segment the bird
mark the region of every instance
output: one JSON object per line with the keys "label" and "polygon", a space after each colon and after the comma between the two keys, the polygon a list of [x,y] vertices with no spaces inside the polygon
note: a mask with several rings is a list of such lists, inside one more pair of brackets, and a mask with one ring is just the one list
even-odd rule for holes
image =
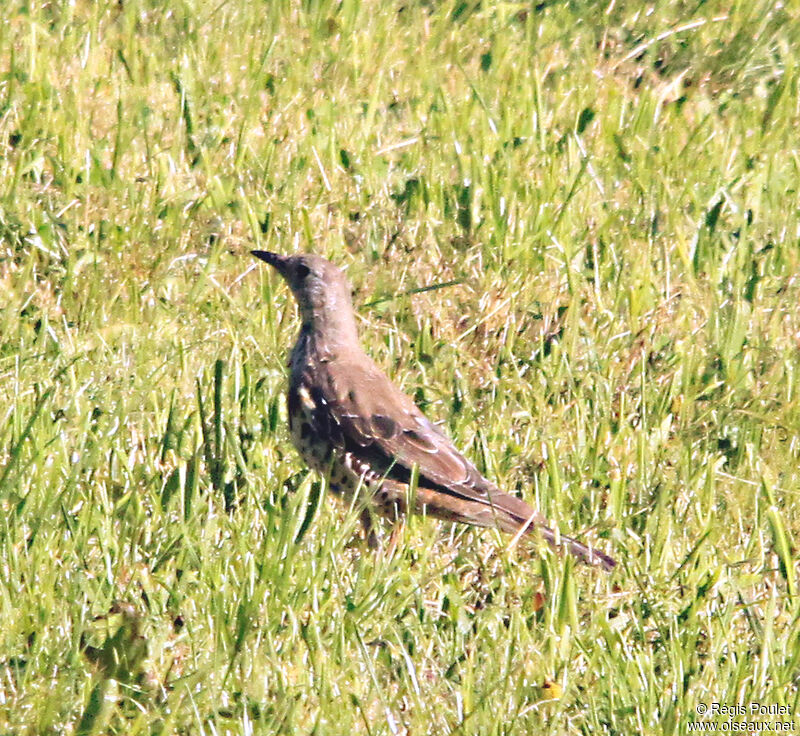
{"label": "bird", "polygon": [[582,561],[611,571],[617,564],[613,558],[587,544],[552,530],[543,515],[521,499],[503,491],[488,480],[390,379],[361,346],[348,282],[342,271],[330,261],[312,252],[289,255],[254,249],[252,255],[273,267],[287,283],[299,307],[301,327],[289,359],[287,411],[291,441],[306,464],[325,478],[332,493],[361,506],[361,521],[370,547],[379,546],[372,523],[375,515],[399,522],[409,510],[443,520],[499,529],[510,534],[538,534],[553,548],[563,548]]}

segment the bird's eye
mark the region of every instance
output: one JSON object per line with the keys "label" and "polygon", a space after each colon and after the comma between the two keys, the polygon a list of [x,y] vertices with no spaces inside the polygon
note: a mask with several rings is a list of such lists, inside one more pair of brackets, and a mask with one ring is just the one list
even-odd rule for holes
{"label": "bird's eye", "polygon": [[301,279],[305,279],[309,275],[310,271],[309,267],[304,264],[299,264],[296,268],[296,273],[297,277]]}

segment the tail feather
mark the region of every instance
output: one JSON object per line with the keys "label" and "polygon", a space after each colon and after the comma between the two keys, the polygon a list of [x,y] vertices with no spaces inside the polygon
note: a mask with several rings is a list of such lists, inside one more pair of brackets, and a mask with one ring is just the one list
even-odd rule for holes
{"label": "tail feather", "polygon": [[[504,531],[516,534],[525,533],[539,534],[550,546],[556,549],[564,548],[577,558],[588,564],[599,566],[608,571],[612,570],[617,564],[614,559],[591,546],[565,535],[559,535],[548,526],[545,517],[519,498],[503,493],[496,492],[492,498],[493,505],[488,511],[484,511],[485,516],[491,513],[491,521],[483,522],[487,526],[496,525]],[[474,511],[471,523],[477,523]]]}
{"label": "tail feather", "polygon": [[[485,527],[496,527],[504,532],[512,534],[539,534],[554,549],[565,549],[585,563],[598,566],[608,571],[612,570],[617,564],[613,558],[592,547],[565,535],[557,535],[547,524],[545,517],[519,498],[495,490],[491,497],[491,504],[480,503],[438,490],[420,486],[416,491],[415,510],[443,520],[470,524]],[[399,510],[404,513],[407,485],[389,480],[383,480],[382,490],[393,489],[396,503],[402,504]]]}
{"label": "tail feather", "polygon": [[552,547],[556,549],[564,547],[574,556],[587,564],[598,565],[608,571],[612,570],[617,564],[616,560],[595,548],[578,541],[568,536],[558,534],[548,527],[541,525],[532,528],[530,532],[541,534],[542,538]]}

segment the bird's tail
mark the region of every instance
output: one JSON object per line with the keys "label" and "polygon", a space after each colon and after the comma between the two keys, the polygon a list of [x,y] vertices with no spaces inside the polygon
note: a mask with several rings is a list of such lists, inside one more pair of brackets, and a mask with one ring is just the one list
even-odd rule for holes
{"label": "bird's tail", "polygon": [[548,527],[543,525],[531,525],[530,532],[540,534],[549,545],[556,549],[565,548],[575,557],[588,564],[597,565],[608,571],[612,570],[617,564],[613,558],[590,545],[585,544],[565,535],[558,534]]}
{"label": "bird's tail", "polygon": [[[496,527],[505,532],[516,535],[515,539],[524,534],[537,534],[556,550],[565,549],[582,561],[588,564],[599,566],[608,571],[612,570],[617,564],[613,558],[592,547],[565,535],[558,534],[548,526],[546,518],[519,498],[503,493],[496,489],[492,492],[489,504],[465,499],[454,499],[438,490],[419,487],[416,494],[416,511],[448,521],[453,521],[486,527]],[[443,498],[450,502],[446,507],[442,502]],[[383,486],[386,489],[388,481],[384,481]],[[404,486],[398,485],[401,493]]]}

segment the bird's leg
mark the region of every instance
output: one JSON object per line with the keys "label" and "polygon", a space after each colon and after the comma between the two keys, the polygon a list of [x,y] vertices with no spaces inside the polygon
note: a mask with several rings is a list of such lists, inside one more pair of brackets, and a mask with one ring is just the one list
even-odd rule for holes
{"label": "bird's leg", "polygon": [[[368,508],[364,508],[361,513],[360,518],[367,544],[370,550],[376,551],[380,551],[383,546],[380,541],[379,536],[375,527],[372,510]],[[393,558],[398,545],[402,538],[405,527],[405,517],[397,517],[393,523],[391,532],[384,553],[387,558]]]}
{"label": "bird's leg", "polygon": [[392,529],[387,547],[386,554],[387,558],[392,558],[394,555],[399,542],[402,538],[405,528],[405,517],[399,517],[393,524]]}
{"label": "bird's leg", "polygon": [[376,531],[374,527],[371,510],[366,507],[362,511],[360,517],[361,522],[364,532],[366,541],[369,549],[376,550],[380,548],[380,542]]}

